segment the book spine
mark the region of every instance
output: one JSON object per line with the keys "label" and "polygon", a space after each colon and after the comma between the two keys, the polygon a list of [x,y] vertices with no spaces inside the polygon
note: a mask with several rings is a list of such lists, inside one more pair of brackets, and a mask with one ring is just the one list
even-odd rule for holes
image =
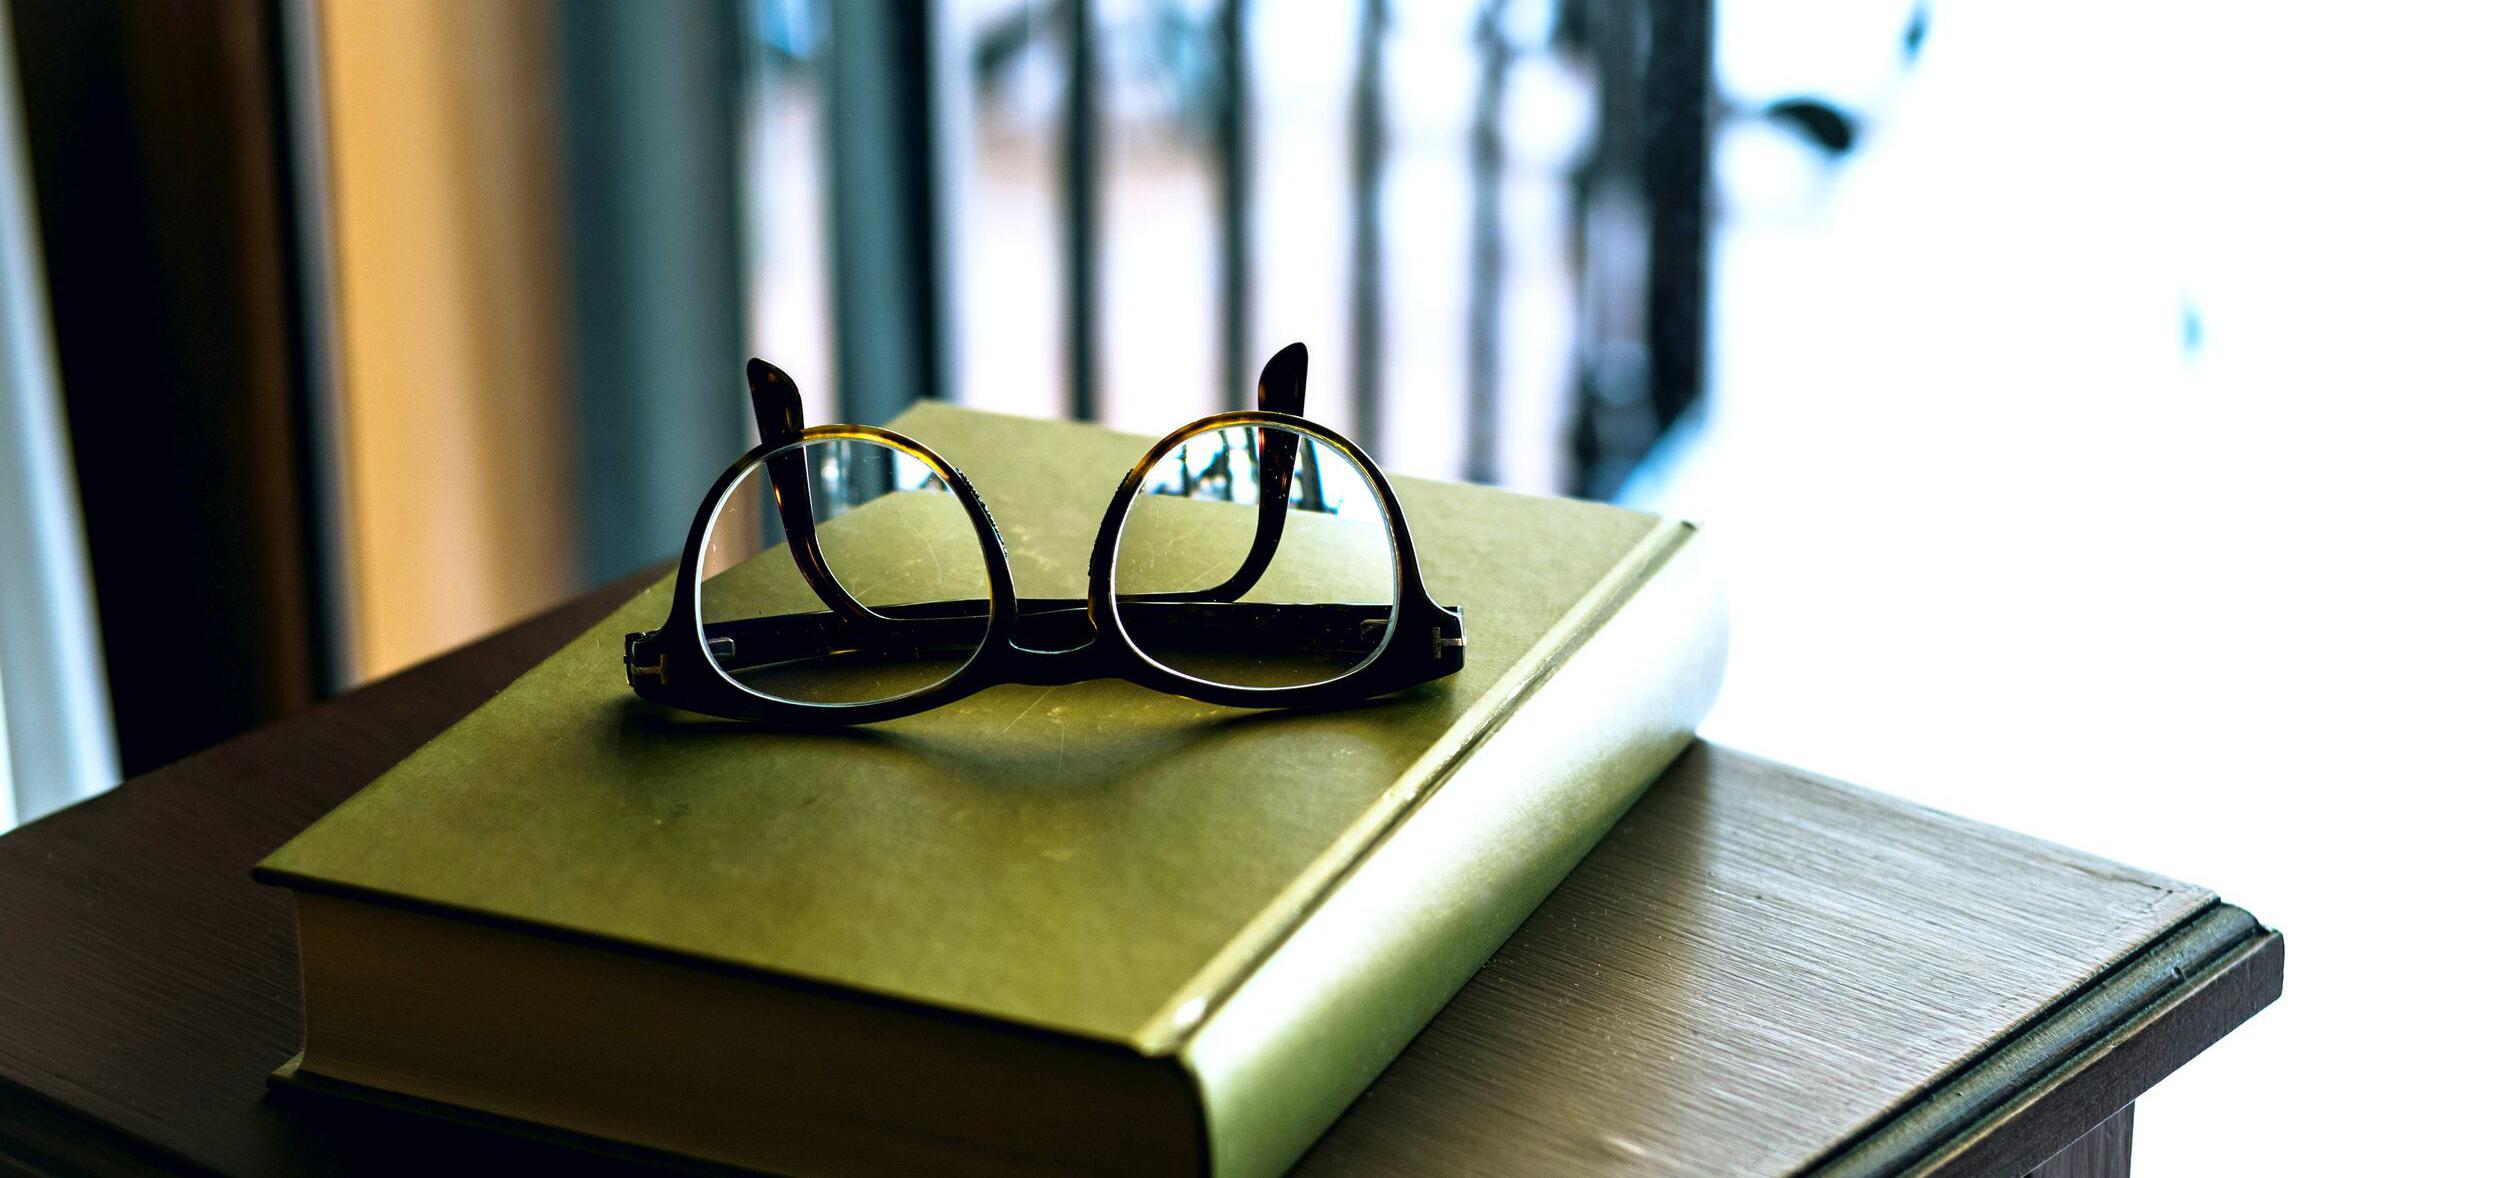
{"label": "book spine", "polygon": [[1192,1031],[1179,1053],[1200,1086],[1209,1171],[1225,1178],[1279,1174],[1292,1164],[1517,928],[1685,747],[1718,690],[1727,645],[1724,600],[1698,534],[1691,532],[1611,609],[1583,624],[1569,651],[1327,895]]}

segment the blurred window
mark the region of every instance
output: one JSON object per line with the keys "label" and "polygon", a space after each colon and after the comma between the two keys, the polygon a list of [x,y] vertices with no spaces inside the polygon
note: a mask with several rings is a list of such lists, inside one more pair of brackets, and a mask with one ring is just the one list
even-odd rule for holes
{"label": "blurred window", "polygon": [[[1246,401],[1255,363],[1274,347],[1299,338],[1316,353],[1311,410],[1404,471],[1551,491],[1606,493],[1698,386],[1694,344],[1673,344],[1674,364],[1653,364],[1651,288],[1669,274],[1667,331],[1698,323],[1698,234],[1654,235],[1652,222],[1698,223],[1700,168],[1660,191],[1655,137],[1670,132],[1698,158],[1701,118],[1652,117],[1706,86],[1708,13],[1690,5],[1502,0],[1462,3],[1378,0],[1309,8],[1234,0],[940,0],[931,11],[926,86],[933,119],[945,339],[953,395],[979,408],[1093,419],[1140,432]],[[860,170],[913,170],[919,160],[837,159],[833,186]],[[749,177],[782,184],[779,162],[758,158]],[[1652,240],[1679,257],[1662,270]]]}

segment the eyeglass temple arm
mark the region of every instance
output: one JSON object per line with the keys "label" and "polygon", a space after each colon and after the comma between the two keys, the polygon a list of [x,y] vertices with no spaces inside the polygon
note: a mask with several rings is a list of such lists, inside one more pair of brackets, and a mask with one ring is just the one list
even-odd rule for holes
{"label": "eyeglass temple arm", "polygon": [[[1264,574],[1279,545],[1286,521],[1296,461],[1304,444],[1300,435],[1286,429],[1261,430],[1258,515],[1255,532],[1243,564],[1225,581],[1190,597],[1223,601],[1233,601],[1253,587]],[[1304,344],[1295,341],[1273,355],[1262,368],[1257,387],[1258,410],[1303,416],[1308,372],[1308,352]]]}
{"label": "eyeglass temple arm", "polygon": [[[766,460],[774,498],[791,555],[802,577],[831,611],[846,617],[865,617],[869,612],[847,593],[829,568],[822,553],[816,529],[807,459],[803,450],[793,450]],[[745,371],[760,439],[768,447],[794,441],[803,427],[803,409],[796,385],[784,371],[759,358],[750,358]]]}

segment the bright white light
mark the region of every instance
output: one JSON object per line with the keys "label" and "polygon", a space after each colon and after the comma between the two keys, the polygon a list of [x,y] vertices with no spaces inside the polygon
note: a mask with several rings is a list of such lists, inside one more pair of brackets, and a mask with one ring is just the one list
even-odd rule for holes
{"label": "bright white light", "polygon": [[[2487,746],[2500,705],[2500,580],[2490,515],[2500,506],[2500,360],[2490,342],[2500,318],[2500,188],[2486,159],[2500,88],[2484,58],[2500,31],[2485,7],[2123,3],[2082,10],[1939,4],[1923,61],[1895,85],[1856,65],[1834,69],[1836,98],[1865,101],[1866,144],[1822,188],[1762,183],[1759,154],[1736,159],[1716,264],[1714,417],[1658,498],[1717,527],[1735,573],[1736,642],[1711,738],[2211,886],[2288,933],[2287,997],[2145,1099],[2137,1125],[2137,1174],[2418,1173],[2478,1162],[2493,1033],[2470,929],[2481,928],[2500,771]],[[1778,69],[1779,48],[1828,41],[1724,9],[1722,56],[1759,90],[1812,88]],[[1748,200],[1763,191],[1811,198],[1808,214]],[[1867,60],[1890,69],[1897,40],[1868,36]]]}

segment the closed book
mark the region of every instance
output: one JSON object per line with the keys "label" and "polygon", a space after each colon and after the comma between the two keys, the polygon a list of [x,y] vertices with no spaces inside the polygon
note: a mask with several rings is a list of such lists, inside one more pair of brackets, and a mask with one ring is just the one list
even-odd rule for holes
{"label": "closed book", "polygon": [[[618,659],[625,634],[658,626],[669,602],[659,585],[578,638],[267,858],[258,877],[293,890],[302,954],[306,1044],[284,1074],[295,1082],[730,1167],[799,1173],[1074,1172],[1273,1174],[1288,1168],[1507,937],[1684,746],[1716,691],[1725,648],[1721,600],[1692,526],[1603,505],[1404,478],[1395,481],[1433,595],[1465,610],[1467,660],[1457,675],[1364,705],[1320,711],[1234,711],[1113,681],[995,688],[905,719],[830,734],[776,731],[664,711],[632,696]],[[1082,597],[1088,550],[1104,504],[1146,439],[927,403],[892,424],[954,460],[993,510],[1024,597]]]}

